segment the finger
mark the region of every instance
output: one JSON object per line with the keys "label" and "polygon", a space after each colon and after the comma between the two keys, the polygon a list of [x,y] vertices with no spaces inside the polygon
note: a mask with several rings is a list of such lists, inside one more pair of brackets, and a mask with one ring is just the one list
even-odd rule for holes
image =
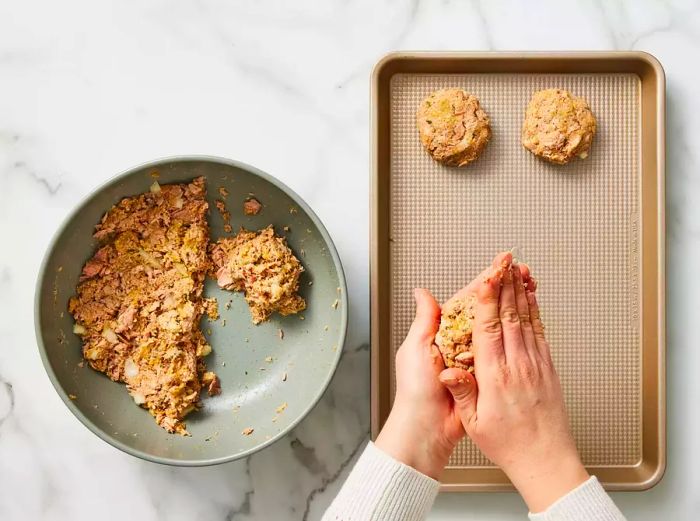
{"label": "finger", "polygon": [[537,282],[532,276],[531,272],[528,265],[519,263],[518,265],[522,278],[524,284],[529,291],[535,291],[537,286]]}
{"label": "finger", "polygon": [[502,329],[499,314],[499,303],[503,273],[509,268],[513,257],[507,253],[497,256],[488,275],[482,279],[477,288],[475,316],[473,331],[473,339],[475,359],[475,370],[478,374],[483,371],[495,367],[499,367],[505,364],[505,355],[503,349]]}
{"label": "finger", "polygon": [[529,275],[529,270],[524,270],[519,266],[513,270],[514,279],[513,282],[517,311],[520,322],[521,332],[526,351],[532,363],[536,368],[539,355],[529,313],[529,306],[526,291],[527,291],[523,277],[523,270]]}
{"label": "finger", "polygon": [[425,289],[414,289],[414,295],[416,306],[416,311],[414,320],[409,330],[405,344],[415,345],[423,347],[427,347],[431,346],[439,327],[440,313],[440,308],[435,299],[429,291]]}
{"label": "finger", "polygon": [[445,305],[451,305],[454,301],[463,299],[469,295],[474,295],[478,290],[478,288],[482,281],[487,278],[495,270],[503,269],[503,267],[509,265],[512,260],[512,254],[509,252],[503,252],[496,256],[492,262],[492,265],[485,269],[466,286],[462,288],[445,303]]}
{"label": "finger", "polygon": [[514,286],[514,272],[517,268],[512,267],[505,271],[503,277],[503,285],[500,295],[499,315],[503,332],[503,343],[506,360],[509,363],[520,363],[527,354],[521,330],[520,317],[519,319]]}
{"label": "finger", "polygon": [[551,355],[549,347],[545,337],[544,327],[540,317],[540,311],[535,292],[527,291],[526,296],[528,303],[530,319],[537,348],[539,354],[541,359],[546,361],[551,362]]}
{"label": "finger", "polygon": [[462,369],[456,368],[449,368],[441,372],[439,376],[440,382],[450,391],[455,403],[455,410],[466,430],[469,431],[469,427],[476,421],[477,387],[476,382],[472,374]]}

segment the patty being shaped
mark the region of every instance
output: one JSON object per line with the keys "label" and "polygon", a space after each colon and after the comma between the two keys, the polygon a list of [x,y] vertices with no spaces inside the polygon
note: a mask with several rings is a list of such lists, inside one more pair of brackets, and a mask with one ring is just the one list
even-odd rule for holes
{"label": "patty being shaped", "polygon": [[474,357],[472,339],[472,329],[475,316],[474,312],[476,304],[474,294],[461,298],[453,299],[443,306],[439,329],[435,341],[442,355],[446,367],[457,367],[474,373]]}
{"label": "patty being shaped", "polygon": [[254,325],[267,320],[274,311],[286,316],[301,311],[306,307],[305,301],[298,293],[300,276],[304,268],[287,244],[284,238],[276,236],[272,225],[258,232],[249,231],[242,229],[234,238],[222,238],[212,246],[211,256],[218,285],[224,289],[245,292],[245,298],[249,306]]}
{"label": "patty being shaped", "polygon": [[523,146],[535,155],[556,164],[566,164],[576,157],[583,159],[587,157],[593,138],[596,132],[596,120],[585,100],[574,96],[566,90],[558,89],[546,89],[534,93],[527,107],[521,138]]}
{"label": "patty being shaped", "polygon": [[152,192],[124,199],[108,211],[96,227],[95,238],[100,244],[99,250],[84,265],[75,296],[69,300],[69,311],[75,319],[74,332],[82,338],[84,357],[92,368],[105,374],[113,380],[123,382],[136,403],[148,409],[160,426],[171,432],[187,434],[183,418],[196,408],[202,388],[208,388],[210,395],[220,392],[218,379],[214,373],[206,371],[204,358],[211,350],[198,326],[203,313],[212,314],[215,303],[203,298],[203,285],[209,266],[207,254],[209,235],[206,217],[208,208],[203,177],[188,184],[153,185]]}
{"label": "patty being shaped", "polygon": [[433,92],[422,101],[417,111],[417,124],[420,140],[425,149],[436,161],[449,166],[464,166],[477,159],[489,141],[491,133],[489,118],[476,97],[459,88],[449,88]]}

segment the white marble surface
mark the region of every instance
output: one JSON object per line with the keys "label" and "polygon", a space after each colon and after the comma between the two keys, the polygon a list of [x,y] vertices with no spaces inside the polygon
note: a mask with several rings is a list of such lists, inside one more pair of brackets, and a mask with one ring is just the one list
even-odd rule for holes
{"label": "white marble surface", "polygon": [[[665,479],[650,492],[614,495],[629,519],[695,519],[700,511],[700,491],[699,349],[690,325],[698,321],[700,237],[700,153],[696,141],[700,135],[700,69],[700,9],[697,2],[523,2],[371,1],[116,1],[46,1],[0,2],[0,431],[0,520],[45,520],[130,519],[293,520],[318,519],[339,486],[368,432],[368,171],[369,73],[380,56],[391,50],[641,49],[657,55],[668,74],[668,285],[669,465]],[[250,162],[287,182],[314,207],[333,235],[347,272],[351,303],[351,333],[340,369],[323,401],[289,437],[245,461],[204,469],[171,468],[143,462],[115,450],[87,431],[63,406],[46,377],[35,346],[32,312],[34,281],[47,241],[64,216],[91,188],[124,168],[156,157],[183,153],[209,153]],[[525,519],[525,507],[515,494],[440,495],[430,518],[437,520]]]}

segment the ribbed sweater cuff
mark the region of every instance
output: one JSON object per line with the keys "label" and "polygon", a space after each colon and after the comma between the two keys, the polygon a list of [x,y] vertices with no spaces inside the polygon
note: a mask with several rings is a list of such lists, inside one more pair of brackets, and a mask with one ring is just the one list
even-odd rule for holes
{"label": "ribbed sweater cuff", "polygon": [[625,521],[625,517],[620,511],[598,481],[596,477],[592,476],[586,481],[551,505],[545,512],[529,515],[530,521]]}
{"label": "ribbed sweater cuff", "polygon": [[347,479],[341,490],[323,517],[323,521],[419,521],[424,520],[434,501],[439,489],[439,482],[394,459],[369,442]]}

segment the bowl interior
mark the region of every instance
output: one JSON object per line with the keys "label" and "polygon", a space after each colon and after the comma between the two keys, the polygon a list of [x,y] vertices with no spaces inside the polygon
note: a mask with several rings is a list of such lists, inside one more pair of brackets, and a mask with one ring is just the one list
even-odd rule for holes
{"label": "bowl interior", "polygon": [[[330,381],[342,349],[347,320],[345,283],[337,254],[323,226],[299,198],[270,177],[246,165],[210,158],[164,160],[134,169],[113,179],[90,195],[60,229],[48,250],[38,282],[36,300],[36,323],[38,344],[50,378],[66,404],[86,426],[105,440],[130,453],[153,461],[184,465],[212,464],[242,457],[274,441],[290,429],[312,408]],[[203,408],[188,415],[186,422],[192,437],[173,435],[158,427],[149,413],[136,405],[124,387],[82,363],[80,339],[72,333],[73,321],[67,310],[68,300],[74,293],[83,264],[95,251],[96,243],[92,238],[94,226],[108,209],[124,197],[148,191],[155,171],[161,184],[189,181],[200,175],[207,179],[212,241],[225,235],[222,218],[214,205],[222,186],[229,192],[225,199],[234,233],[242,226],[254,230],[273,224],[277,233],[284,236],[306,269],[301,280],[301,293],[307,301],[307,310],[298,315],[284,317],[274,314],[269,321],[254,327],[243,294],[220,290],[214,280],[207,280],[204,294],[218,299],[220,320],[203,319],[202,327],[213,348],[206,365],[221,377],[222,395],[202,398]],[[251,193],[264,205],[258,216],[245,216],[241,205]],[[241,434],[247,428],[254,429],[250,435]]]}

